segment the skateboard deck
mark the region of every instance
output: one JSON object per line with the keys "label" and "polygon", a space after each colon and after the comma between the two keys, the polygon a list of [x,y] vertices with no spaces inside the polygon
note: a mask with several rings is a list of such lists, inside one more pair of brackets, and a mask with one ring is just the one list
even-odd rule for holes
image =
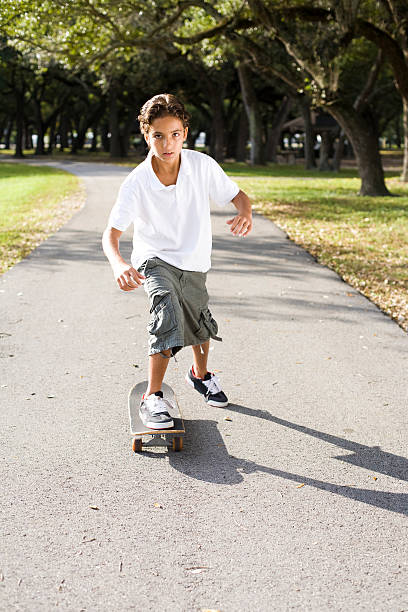
{"label": "skateboard deck", "polygon": [[143,450],[143,447],[158,447],[162,446],[173,449],[175,451],[181,451],[183,447],[183,436],[185,432],[184,422],[178,402],[174,392],[169,385],[163,383],[162,388],[164,398],[170,401],[175,407],[175,413],[170,412],[174,422],[174,427],[158,430],[146,427],[142,422],[139,415],[139,407],[141,399],[147,388],[148,382],[142,381],[133,387],[130,391],[128,401],[130,428],[131,434],[133,438],[132,443],[133,452],[139,452]]}

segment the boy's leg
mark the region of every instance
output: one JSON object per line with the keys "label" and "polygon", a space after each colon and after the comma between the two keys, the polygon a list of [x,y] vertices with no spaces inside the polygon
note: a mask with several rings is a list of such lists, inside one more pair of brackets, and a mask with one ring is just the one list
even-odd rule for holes
{"label": "boy's leg", "polygon": [[171,356],[171,349],[162,351],[163,355],[159,353],[154,354],[149,356],[149,380],[148,387],[145,394],[146,397],[151,394],[161,390],[162,384],[167,368],[169,360],[170,359],[166,358]]}
{"label": "boy's leg", "polygon": [[204,396],[207,403],[213,406],[224,407],[228,406],[228,398],[222,390],[219,379],[214,373],[208,372],[207,365],[210,341],[209,340],[198,345],[192,345],[194,364],[186,376],[187,383],[194,387],[198,392]]}
{"label": "boy's leg", "polygon": [[209,340],[201,344],[192,346],[193,353],[194,369],[195,375],[200,378],[204,378],[207,373],[207,366],[210,342]]}

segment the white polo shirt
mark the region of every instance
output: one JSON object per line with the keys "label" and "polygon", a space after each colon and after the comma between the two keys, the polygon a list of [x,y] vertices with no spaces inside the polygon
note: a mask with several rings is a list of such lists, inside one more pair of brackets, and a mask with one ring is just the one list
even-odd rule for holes
{"label": "white polo shirt", "polygon": [[166,186],[159,181],[152,167],[152,153],[130,173],[121,186],[116,202],[110,214],[109,225],[124,232],[132,222],[134,224],[133,249],[131,258],[132,266],[137,269],[146,259],[157,256],[172,265],[183,270],[207,272],[211,266],[212,236],[210,214],[210,199],[220,206],[226,205],[239,193],[239,187],[225,173],[215,160],[205,154],[184,148],[181,152],[181,162],[176,185]]}

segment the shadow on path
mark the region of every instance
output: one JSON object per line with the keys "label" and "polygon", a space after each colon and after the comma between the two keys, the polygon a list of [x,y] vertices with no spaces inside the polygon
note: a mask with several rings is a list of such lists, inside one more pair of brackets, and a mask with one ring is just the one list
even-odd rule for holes
{"label": "shadow on path", "polygon": [[264,410],[256,410],[236,404],[229,404],[228,410],[254,417],[264,419],[319,439],[354,453],[350,455],[341,455],[334,458],[368,470],[377,472],[398,479],[408,481],[408,459],[404,457],[383,451],[377,446],[371,447],[352,441],[300,425],[277,417]]}
{"label": "shadow on path", "polygon": [[[228,452],[217,426],[217,421],[203,420],[188,420],[186,424],[185,450],[181,453],[168,452],[169,462],[173,468],[191,478],[215,484],[235,485],[242,482],[244,474],[262,473],[303,484],[359,502],[404,515],[408,515],[408,494],[357,488],[349,485],[340,485],[277,469],[248,460],[231,456]],[[268,415],[267,420],[286,426],[352,450],[356,450],[355,461],[350,461],[359,466],[372,469],[380,468],[383,473],[397,478],[406,477],[407,459],[386,453],[377,448],[371,448],[297,425]],[[255,411],[239,405],[230,405],[229,409],[266,419],[264,411]],[[148,453],[151,457],[164,458],[165,454]]]}

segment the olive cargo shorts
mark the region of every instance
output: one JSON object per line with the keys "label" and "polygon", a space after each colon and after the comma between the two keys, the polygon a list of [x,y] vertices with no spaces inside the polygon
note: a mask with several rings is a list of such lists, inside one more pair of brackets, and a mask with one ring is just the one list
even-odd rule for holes
{"label": "olive cargo shorts", "polygon": [[137,270],[146,277],[144,288],[150,300],[150,321],[147,327],[149,334],[149,356],[170,349],[173,356],[184,346],[200,344],[212,338],[221,342],[221,338],[217,336],[218,326],[208,307],[209,298],[205,284],[206,280],[206,273],[182,270],[165,262],[156,256],[147,260]]}

